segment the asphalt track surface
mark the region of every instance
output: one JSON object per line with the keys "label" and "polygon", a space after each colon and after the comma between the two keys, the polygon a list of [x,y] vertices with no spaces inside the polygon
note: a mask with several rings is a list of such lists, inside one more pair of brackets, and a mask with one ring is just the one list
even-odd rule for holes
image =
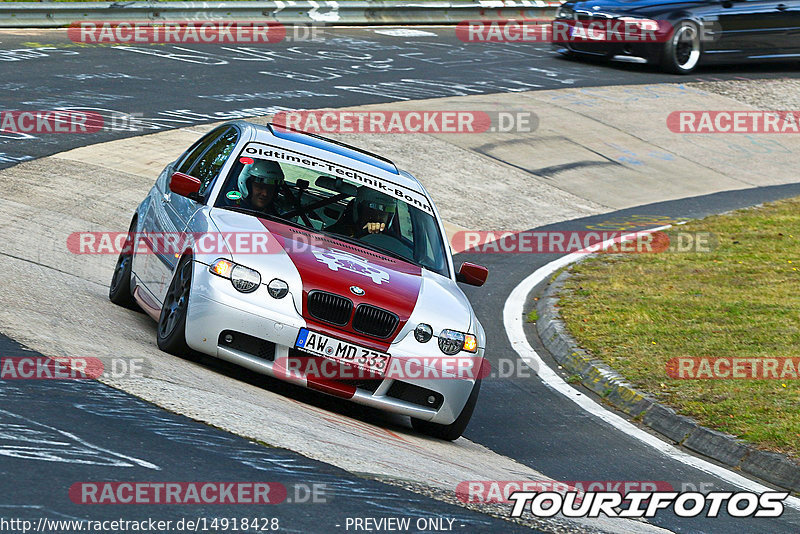
{"label": "asphalt track surface", "polygon": [[[278,517],[281,532],[326,532],[345,531],[348,517],[406,517],[413,521],[452,520],[452,532],[532,531],[505,521],[428,498],[398,487],[363,478],[287,450],[267,447],[166,411],[93,380],[19,380],[0,383],[0,414],[2,457],[0,464],[2,499],[0,518],[30,520],[36,525],[40,517],[51,520],[140,521],[150,518],[160,521],[204,520],[210,529],[213,518],[258,518],[259,527]],[[275,504],[257,505],[241,504],[169,505],[78,504],[68,497],[70,487],[77,482],[113,481],[157,482],[198,481],[231,482],[279,482],[287,488],[287,500]],[[0,336],[0,350],[4,357],[37,356],[4,336]],[[22,433],[40,445],[35,452],[21,444],[13,435]]]}
{"label": "asphalt track surface", "polygon": [[[565,60],[550,50],[549,46],[511,43],[464,43],[457,39],[453,28],[423,28],[424,36],[394,37],[363,28],[326,29],[316,42],[287,42],[259,47],[218,45],[82,46],[69,40],[64,31],[9,30],[0,34],[0,107],[5,110],[89,109],[106,115],[108,130],[88,135],[51,135],[26,143],[23,136],[0,134],[0,168],[83,145],[174,127],[270,113],[285,109],[311,109],[441,97],[557,88],[798,76],[797,62],[739,67],[712,67],[686,77],[665,74],[649,66],[618,64],[611,66]],[[111,120],[114,114],[135,114],[147,125],[143,131],[124,131],[125,123]]]}
{"label": "asphalt track surface", "polygon": [[[10,134],[0,138],[0,167],[89,144],[175,127],[291,108],[339,107],[407,99],[567,87],[764,77],[797,76],[797,65],[785,64],[739,68],[716,67],[682,79],[639,66],[583,64],[557,58],[548,48],[526,45],[462,44],[445,28],[425,29],[434,36],[392,37],[361,28],[325,31],[325,42],[275,45],[260,50],[209,45],[187,47],[157,46],[123,50],[106,47],[76,48],[58,31],[0,36],[0,109],[102,109],[104,114],[132,113],[148,120],[146,131],[106,131],[90,135],[52,135],[32,142]],[[303,483],[330,483],[334,489],[331,503],[306,506],[283,504],[275,508],[291,531],[330,531],[328,517],[388,515],[456,517],[466,531],[507,531],[515,526],[395,488],[364,479],[286,451],[267,448],[164,411],[98,383],[0,383],[3,408],[16,416],[36,415],[36,420],[64,430],[77,426],[94,446],[118,451],[123,443],[126,456],[159,455],[171,471],[148,477],[146,472],[119,480],[245,480],[254,478]],[[485,380],[476,412],[465,437],[560,480],[604,480],[665,481],[677,488],[703,484],[716,490],[730,489],[725,482],[669,459],[588,415],[533,377]],[[36,462],[5,456],[0,464],[4,500],[0,513],[4,517],[55,515],[67,517],[116,518],[122,511],[117,507],[77,507],[68,501],[65,488],[77,480],[112,480],[120,476],[103,465]],[[551,255],[463,254],[456,258],[484,264],[495,274],[482,289],[464,287],[492,342],[491,363],[515,357],[501,324],[502,305],[512,289],[531,272],[555,258]],[[553,230],[582,229],[587,225],[637,214],[671,218],[696,217],[800,194],[800,184],[752,189],[656,204],[546,227]],[[788,508],[783,518],[766,521],[734,519],[684,519],[661,513],[651,522],[677,532],[798,532],[800,515]],[[160,519],[187,517],[187,507],[158,507]],[[155,511],[124,508],[125,518],[156,515]],[[0,349],[5,356],[24,349],[3,338]],[[215,508],[206,515],[240,517],[241,511]],[[205,515],[192,507],[191,515]]]}

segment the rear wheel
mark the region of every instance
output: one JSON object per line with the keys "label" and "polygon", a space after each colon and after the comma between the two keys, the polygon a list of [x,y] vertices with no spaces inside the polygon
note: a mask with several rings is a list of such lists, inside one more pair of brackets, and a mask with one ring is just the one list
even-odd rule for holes
{"label": "rear wheel", "polygon": [[476,405],[481,383],[481,379],[476,379],[473,389],[465,405],[460,414],[453,423],[446,425],[438,424],[413,418],[411,419],[412,427],[419,432],[443,440],[453,441],[459,438],[463,434],[470,420]]}
{"label": "rear wheel", "polygon": [[131,290],[131,280],[132,270],[134,235],[136,228],[136,221],[134,220],[131,225],[127,237],[117,261],[109,288],[109,299],[115,304],[132,309],[136,308],[136,303]]}
{"label": "rear wheel", "polygon": [[661,65],[664,70],[677,74],[688,74],[695,70],[700,60],[702,52],[701,47],[700,33],[697,25],[691,21],[685,20],[676,24],[670,38],[664,45]]}
{"label": "rear wheel", "polygon": [[185,339],[185,329],[192,274],[192,264],[190,256],[184,256],[180,261],[165,297],[157,327],[157,343],[160,350],[176,355],[186,355],[190,351]]}

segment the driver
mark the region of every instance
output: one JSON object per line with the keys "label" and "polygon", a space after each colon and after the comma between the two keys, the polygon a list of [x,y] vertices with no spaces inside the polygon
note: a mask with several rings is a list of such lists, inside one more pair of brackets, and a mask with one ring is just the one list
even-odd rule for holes
{"label": "driver", "polygon": [[394,198],[365,186],[358,188],[357,195],[353,202],[352,217],[344,217],[332,225],[327,230],[345,235],[358,238],[368,234],[382,233],[390,226],[397,211],[397,202]]}
{"label": "driver", "polygon": [[284,181],[284,175],[278,162],[267,160],[255,160],[255,162],[246,166],[240,174],[238,180],[238,189],[242,196],[241,206],[246,208],[253,209],[276,215],[278,214],[275,204],[279,189]]}

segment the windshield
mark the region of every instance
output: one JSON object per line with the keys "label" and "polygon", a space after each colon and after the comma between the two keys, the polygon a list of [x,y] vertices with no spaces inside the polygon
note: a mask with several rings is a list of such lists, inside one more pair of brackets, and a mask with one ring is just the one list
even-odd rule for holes
{"label": "windshield", "polygon": [[398,189],[389,190],[395,193],[390,195],[364,183],[377,183],[379,179],[305,156],[296,157],[303,166],[261,157],[253,157],[254,151],[248,145],[235,163],[224,184],[215,206],[280,220],[357,243],[362,246],[394,256],[445,276],[449,276],[442,236],[435,218],[423,208],[431,209],[425,198],[414,191],[424,202]]}

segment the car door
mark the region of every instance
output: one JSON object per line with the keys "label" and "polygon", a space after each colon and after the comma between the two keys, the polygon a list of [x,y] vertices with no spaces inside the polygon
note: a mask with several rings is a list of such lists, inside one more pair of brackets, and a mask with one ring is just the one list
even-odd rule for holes
{"label": "car door", "polygon": [[785,15],[788,22],[788,28],[786,34],[786,40],[787,44],[780,53],[782,53],[800,56],[800,0],[786,0],[779,2],[778,9]]}
{"label": "car door", "polygon": [[720,42],[713,47],[720,53],[736,57],[767,56],[778,53],[789,45],[787,17],[784,11],[779,6],[783,1],[783,5],[794,0],[731,0],[721,2],[719,9],[719,22],[721,29]]}
{"label": "car door", "polygon": [[230,126],[215,130],[194,147],[190,152],[171,169],[167,168],[161,196],[157,204],[154,226],[162,237],[162,250],[153,256],[159,261],[152,262],[158,270],[154,277],[155,287],[151,290],[162,303],[182,251],[180,245],[184,241],[188,223],[196,211],[202,207],[204,203],[173,193],[169,188],[169,179],[174,172],[180,172],[197,178],[202,182],[199,194],[201,201],[210,189],[238,140],[239,132],[235,127]]}

